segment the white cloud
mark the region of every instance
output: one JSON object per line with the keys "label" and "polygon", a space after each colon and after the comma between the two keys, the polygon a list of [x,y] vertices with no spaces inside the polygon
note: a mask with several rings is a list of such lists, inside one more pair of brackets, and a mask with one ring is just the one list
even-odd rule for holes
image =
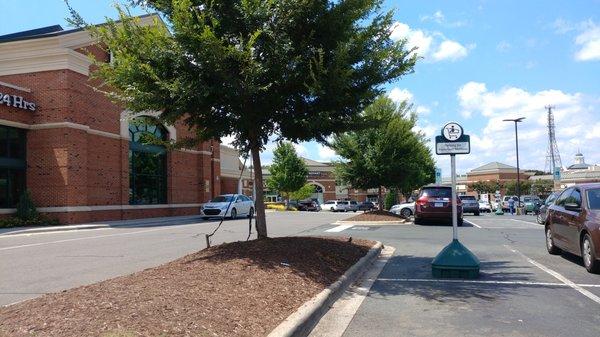
{"label": "white cloud", "polygon": [[394,101],[395,103],[399,104],[405,101],[411,102],[412,101],[414,96],[413,95],[410,91],[406,89],[401,89],[396,87],[392,89],[388,95],[388,97]]}
{"label": "white cloud", "polygon": [[426,21],[431,20],[441,24],[442,23],[444,22],[445,18],[445,17],[442,11],[440,9],[433,14],[431,15],[425,15],[421,16],[420,20],[422,21]]}
{"label": "white cloud", "polygon": [[591,163],[600,163],[600,155],[596,148],[595,142],[588,140],[600,136],[600,111],[597,104],[589,104],[591,98],[579,93],[569,93],[554,89],[532,92],[516,87],[506,87],[490,92],[485,83],[469,82],[458,88],[457,98],[462,109],[461,114],[471,116],[483,116],[487,122],[481,130],[465,130],[471,137],[472,154],[468,156],[461,156],[461,166],[463,172],[491,161],[500,161],[510,165],[516,165],[514,131],[514,123],[504,122],[503,119],[521,117],[527,118],[519,126],[519,150],[522,167],[528,169],[544,169],[548,141],[547,128],[547,111],[544,106],[555,105],[554,113],[557,139],[564,167],[570,165],[573,161],[572,157],[579,147],[586,156],[586,160]]}
{"label": "white cloud", "polygon": [[232,146],[233,141],[235,140],[234,136],[226,136],[221,138],[221,143],[228,146]]}
{"label": "white cloud", "polygon": [[446,40],[441,43],[438,50],[432,56],[435,61],[448,60],[454,61],[463,58],[467,56],[468,52],[467,48],[455,41],[450,40]]}
{"label": "white cloud", "polygon": [[582,24],[584,27],[583,32],[578,35],[575,39],[575,44],[580,48],[575,54],[575,59],[579,61],[593,61],[600,60],[600,27],[590,20]]}
{"label": "white cloud", "polygon": [[407,43],[407,47],[411,49],[417,47],[415,53],[423,58],[427,61],[435,62],[447,60],[454,61],[466,57],[469,49],[475,48],[475,45],[469,46],[470,48],[465,47],[460,43],[456,41],[448,39],[440,32],[434,32],[430,33],[419,29],[411,29],[406,23],[396,22],[392,25],[392,29],[390,37],[394,40],[406,39]]}
{"label": "white cloud", "polygon": [[307,147],[302,144],[292,143],[296,151],[299,156],[306,156],[308,153]]}
{"label": "white cloud", "polygon": [[423,106],[417,106],[415,110],[416,110],[416,112],[419,116],[423,116],[428,115],[430,114],[431,110],[429,107]]}
{"label": "white cloud", "polygon": [[577,27],[574,25],[567,21],[561,18],[559,18],[554,21],[552,25],[555,31],[556,32],[560,34],[564,34],[573,30]]}
{"label": "white cloud", "polygon": [[321,144],[317,144],[317,153],[320,161],[331,161],[337,159],[338,157],[335,151],[329,147],[325,146]]}

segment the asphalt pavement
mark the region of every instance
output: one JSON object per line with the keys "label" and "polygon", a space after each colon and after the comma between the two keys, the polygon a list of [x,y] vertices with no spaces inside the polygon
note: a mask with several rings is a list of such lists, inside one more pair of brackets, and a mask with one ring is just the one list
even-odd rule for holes
{"label": "asphalt pavement", "polygon": [[[374,275],[369,289],[364,290],[364,297],[351,312],[340,330],[340,336],[600,336],[600,275],[588,274],[579,258],[568,254],[556,256],[550,255],[545,250],[543,227],[535,223],[534,216],[465,215],[465,225],[459,229],[459,239],[481,260],[481,277],[476,280],[438,280],[431,277],[431,260],[452,238],[451,225],[417,225],[335,224],[354,214],[318,212],[267,213],[269,236],[306,235],[339,235],[378,240],[395,249],[381,266],[381,273]],[[132,223],[126,226],[70,231],[5,235],[0,236],[0,304],[7,304],[137,271],[170,261],[206,247],[204,234],[212,232],[218,223],[197,218],[186,218]],[[247,239],[247,219],[232,221],[225,221],[212,240],[213,244]]]}
{"label": "asphalt pavement", "polygon": [[452,240],[451,225],[354,226],[332,234],[379,240],[396,249],[375,281],[350,322],[343,330],[343,336],[540,336],[600,336],[600,275],[589,274],[584,268],[580,258],[570,255],[554,256],[546,253],[543,226],[536,224],[534,216],[507,216],[485,215],[477,217],[467,215],[465,226],[459,229],[459,239],[481,260],[481,277],[476,280],[442,280],[431,278],[431,261],[442,248]]}
{"label": "asphalt pavement", "polygon": [[[218,220],[203,220],[199,217],[149,219],[142,221],[107,222],[110,226],[103,228],[15,234],[9,230],[0,236],[0,305],[6,305],[42,295],[92,283],[156,266],[197,251],[206,247],[205,234],[213,232],[219,222]],[[326,227],[338,220],[350,217],[354,213],[341,213],[321,212],[317,213],[295,212],[268,212],[267,217],[269,236],[279,236],[302,235],[304,231]],[[248,219],[225,220],[212,239],[212,244],[244,240],[248,237]],[[252,238],[257,237],[253,229]]]}

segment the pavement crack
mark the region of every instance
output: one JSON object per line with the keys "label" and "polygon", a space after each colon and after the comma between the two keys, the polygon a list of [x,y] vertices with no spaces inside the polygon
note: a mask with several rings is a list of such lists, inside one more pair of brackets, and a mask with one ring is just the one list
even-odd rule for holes
{"label": "pavement crack", "polygon": [[510,238],[510,236],[511,234],[503,232],[501,232],[505,240],[506,240],[512,244],[516,243],[517,241]]}

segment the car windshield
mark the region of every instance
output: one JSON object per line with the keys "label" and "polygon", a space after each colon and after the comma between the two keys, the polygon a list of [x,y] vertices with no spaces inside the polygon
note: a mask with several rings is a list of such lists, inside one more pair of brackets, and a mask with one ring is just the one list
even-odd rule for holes
{"label": "car windshield", "polygon": [[211,202],[216,203],[225,202],[229,202],[233,201],[233,196],[229,195],[220,195],[222,196],[218,196],[212,199]]}
{"label": "car windshield", "polygon": [[600,188],[594,188],[596,189],[591,189],[587,191],[587,197],[590,210],[591,209],[596,210],[600,210]]}
{"label": "car windshield", "polygon": [[470,200],[474,201],[476,200],[474,196],[460,196],[460,199],[463,200]]}
{"label": "car windshield", "polygon": [[430,188],[426,189],[423,189],[421,195],[424,196],[428,197],[445,198],[451,198],[452,194],[451,189],[449,188]]}

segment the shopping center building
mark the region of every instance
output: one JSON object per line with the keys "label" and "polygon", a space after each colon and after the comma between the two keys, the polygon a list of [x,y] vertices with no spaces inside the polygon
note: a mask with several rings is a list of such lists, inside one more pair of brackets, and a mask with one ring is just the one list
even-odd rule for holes
{"label": "shopping center building", "polygon": [[[205,142],[191,148],[175,150],[140,142],[141,135],[150,134],[165,140],[176,140],[192,134],[184,125],[161,125],[157,121],[158,112],[131,114],[109,101],[103,94],[95,90],[89,78],[91,62],[87,54],[92,53],[98,59],[108,62],[110,56],[95,45],[87,32],[77,29],[64,31],[59,25],[34,30],[0,36],[0,214],[14,214],[19,195],[26,189],[30,191],[38,210],[67,223],[79,223],[92,221],[197,214],[199,204],[222,192],[236,192],[249,187],[247,182],[239,182],[240,167],[237,152],[221,145],[217,140]],[[142,25],[154,22],[152,16],[141,17]],[[222,150],[230,167],[222,168],[221,159]]]}

